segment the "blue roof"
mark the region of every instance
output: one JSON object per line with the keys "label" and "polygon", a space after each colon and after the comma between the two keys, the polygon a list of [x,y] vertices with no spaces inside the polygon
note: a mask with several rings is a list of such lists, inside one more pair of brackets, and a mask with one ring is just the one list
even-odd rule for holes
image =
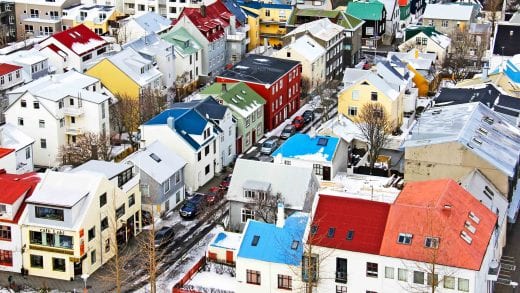
{"label": "blue roof", "polygon": [[339,139],[337,137],[323,136],[316,136],[312,138],[309,135],[297,133],[291,137],[276,150],[271,156],[275,157],[280,154],[284,158],[293,158],[312,161],[332,161],[337,147],[339,143]]}
{"label": "blue roof", "polygon": [[135,20],[145,31],[149,33],[154,32],[158,32],[162,31],[168,27],[171,26],[171,21],[154,12],[149,12],[144,14],[143,14],[135,18]]}
{"label": "blue roof", "polygon": [[520,67],[516,64],[513,63],[512,60],[508,60],[505,67],[504,72],[512,81],[516,83],[520,83]]}
{"label": "blue roof", "polygon": [[[260,222],[253,220],[249,221],[244,232],[238,255],[240,257],[262,261],[290,265],[300,265],[303,253],[303,246],[302,241],[305,228],[309,217],[306,213],[296,212],[287,218],[283,228],[276,227],[275,224]],[[256,237],[257,241],[256,246],[253,246],[253,241]],[[298,245],[293,249],[296,240]]]}
{"label": "blue roof", "polygon": [[292,9],[292,5],[282,4],[273,4],[265,3],[257,1],[243,2],[245,1],[238,1],[237,3],[241,6],[250,8],[255,9],[267,8],[276,9]]}
{"label": "blue roof", "polygon": [[247,21],[247,17],[245,13],[240,7],[235,0],[222,0],[223,3],[232,14],[236,16],[236,18],[240,23],[245,24]]}

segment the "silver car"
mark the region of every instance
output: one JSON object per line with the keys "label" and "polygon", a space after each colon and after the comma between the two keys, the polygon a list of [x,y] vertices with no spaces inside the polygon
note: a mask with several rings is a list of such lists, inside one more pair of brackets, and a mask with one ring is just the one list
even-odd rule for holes
{"label": "silver car", "polygon": [[267,140],[263,142],[265,143],[262,144],[260,152],[263,154],[269,155],[277,148],[278,144],[276,139],[269,139]]}

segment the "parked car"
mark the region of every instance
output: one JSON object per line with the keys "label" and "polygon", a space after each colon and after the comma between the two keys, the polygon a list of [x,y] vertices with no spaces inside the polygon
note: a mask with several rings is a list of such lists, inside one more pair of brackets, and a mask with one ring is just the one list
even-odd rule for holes
{"label": "parked car", "polygon": [[283,139],[287,139],[293,135],[296,131],[296,129],[294,125],[287,125],[282,131],[280,135],[280,138]]}
{"label": "parked car", "polygon": [[306,110],[302,115],[303,118],[305,123],[308,123],[313,121],[314,119],[314,111],[312,110]]}
{"label": "parked car", "polygon": [[165,226],[155,232],[154,243],[155,247],[162,247],[168,244],[173,238],[175,234],[174,232],[174,228],[171,226]]}
{"label": "parked car", "polygon": [[263,154],[269,155],[277,148],[278,144],[277,140],[274,138],[272,138],[267,140],[262,144],[261,151],[259,151]]}
{"label": "parked car", "polygon": [[224,196],[225,191],[222,188],[218,187],[211,187],[209,190],[209,191],[206,196],[206,202],[211,205],[217,203],[215,202],[219,202]]}
{"label": "parked car", "polygon": [[206,203],[206,195],[201,193],[197,193],[192,196],[193,197],[188,198],[179,211],[181,217],[187,219],[191,219],[197,216],[202,210],[205,207]]}
{"label": "parked car", "polygon": [[222,180],[219,186],[223,189],[226,190],[228,190],[232,175],[230,174],[228,175],[222,179]]}
{"label": "parked car", "polygon": [[305,124],[304,118],[301,116],[297,116],[293,119],[292,124],[296,129],[297,130],[299,130],[303,128]]}

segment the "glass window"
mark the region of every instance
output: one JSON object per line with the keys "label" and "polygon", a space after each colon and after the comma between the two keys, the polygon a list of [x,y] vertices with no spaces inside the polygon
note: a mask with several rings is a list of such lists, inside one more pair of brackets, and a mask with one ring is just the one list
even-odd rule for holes
{"label": "glass window", "polygon": [[94,264],[96,261],[96,250],[92,250],[94,251],[91,251],[91,264]]}
{"label": "glass window", "polygon": [[259,271],[251,270],[246,270],[246,280],[248,284],[252,284],[259,285],[261,284],[261,276]]}
{"label": "glass window", "polygon": [[[40,146],[42,149],[46,149],[47,145],[46,143],[46,139],[40,139]],[[22,124],[23,126],[23,123]]]}
{"label": "glass window", "polygon": [[11,240],[11,227],[9,226],[0,225],[0,240],[12,241]]}
{"label": "glass window", "polygon": [[11,266],[13,265],[12,252],[13,251],[5,250],[0,250],[0,265],[7,266]]}
{"label": "glass window", "polygon": [[163,184],[163,192],[166,193],[170,190],[170,179],[166,180]]}
{"label": "glass window", "polygon": [[30,231],[30,243],[33,244],[42,244],[42,233],[37,231]]}
{"label": "glass window", "polygon": [[118,219],[122,217],[125,213],[125,204],[122,204],[118,209],[117,207],[116,214],[116,218]]}
{"label": "glass window", "polygon": [[414,271],[413,274],[413,282],[416,284],[424,284],[424,272],[416,271]]}
{"label": "glass window", "polygon": [[65,272],[65,259],[59,258],[52,258],[53,270],[56,271],[60,271]]}
{"label": "glass window", "polygon": [[292,278],[291,276],[283,275],[278,274],[278,288],[281,289],[286,289],[291,290],[292,288]]}
{"label": "glass window", "polygon": [[[438,274],[434,274],[428,273],[427,276],[427,285],[433,285],[435,286],[433,287],[437,287],[439,283],[438,280]],[[433,280],[433,284],[432,283]]]}
{"label": "glass window", "polygon": [[63,235],[59,235],[59,246],[65,248],[72,249],[73,247],[73,237],[71,236]]}
{"label": "glass window", "polygon": [[241,221],[242,223],[246,223],[248,219],[254,219],[254,211],[250,209],[243,208],[242,210],[241,208]]}
{"label": "glass window", "polygon": [[369,277],[378,277],[378,264],[376,263],[367,262],[366,265],[366,276]]}
{"label": "glass window", "polygon": [[129,207],[133,206],[135,203],[135,194],[131,194],[129,197],[128,202]]}
{"label": "glass window", "polygon": [[392,267],[385,267],[385,278],[392,279],[394,278],[394,268]]}
{"label": "glass window", "polygon": [[88,230],[88,241],[90,241],[94,239],[95,237],[95,227],[92,227],[92,228]]}
{"label": "glass window", "polygon": [[45,207],[36,206],[35,209],[35,214],[36,218],[49,219],[49,220],[64,221],[64,211],[60,209],[49,208]]}
{"label": "glass window", "polygon": [[101,220],[100,227],[101,225],[101,229],[102,231],[108,228],[109,224],[108,223],[108,219],[109,218],[105,217]]}
{"label": "glass window", "polygon": [[30,264],[32,268],[43,268],[43,256],[37,255],[32,255],[31,253],[30,258]]}
{"label": "glass window", "polygon": [[465,292],[469,292],[469,281],[468,279],[458,278],[458,290],[461,291]]}
{"label": "glass window", "polygon": [[455,277],[445,276],[443,280],[444,286],[444,288],[451,289],[455,289]]}
{"label": "glass window", "polygon": [[404,269],[398,268],[398,280],[401,281],[407,282],[408,270]]}
{"label": "glass window", "polygon": [[107,202],[107,194],[106,192],[100,195],[100,207],[103,207]]}

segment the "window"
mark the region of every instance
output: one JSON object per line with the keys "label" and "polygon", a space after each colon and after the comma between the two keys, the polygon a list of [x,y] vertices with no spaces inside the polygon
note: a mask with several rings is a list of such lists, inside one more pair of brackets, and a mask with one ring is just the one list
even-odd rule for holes
{"label": "window", "polygon": [[52,260],[53,268],[54,271],[58,271],[65,272],[65,259],[59,258],[54,258],[53,256]]}
{"label": "window", "polygon": [[260,273],[259,271],[251,270],[246,270],[246,280],[248,284],[252,284],[259,285],[261,284],[261,278]]}
{"label": "window", "polygon": [[385,267],[385,278],[392,279],[394,279],[394,268],[392,267]]}
{"label": "window", "polygon": [[94,264],[96,261],[96,250],[92,250],[94,251],[91,251],[91,264]]}
{"label": "window", "polygon": [[336,293],[347,293],[347,286],[340,285],[336,285]]}
{"label": "window", "polygon": [[58,246],[63,248],[72,249],[73,249],[73,238],[72,236],[64,235],[59,235],[59,242]]}
{"label": "window", "polygon": [[45,128],[45,121],[43,120],[39,120],[39,128]]}
{"label": "window", "polygon": [[133,206],[135,203],[135,194],[131,194],[129,197],[128,202],[129,207]]}
{"label": "window", "polygon": [[[25,25],[25,32],[32,33],[34,32],[34,28],[33,25]],[[34,71],[33,72],[34,74]]]}
{"label": "window", "polygon": [[43,256],[37,255],[32,255],[31,253],[30,258],[30,264],[32,268],[43,268]]}
{"label": "window", "polygon": [[122,204],[118,209],[117,207],[116,214],[116,218],[118,219],[122,217],[125,213],[125,204]]}
{"label": "window", "polygon": [[103,231],[108,228],[109,224],[108,223],[108,219],[109,218],[105,217],[101,220],[100,224],[101,228],[101,231]]}
{"label": "window", "polygon": [[444,287],[444,288],[451,289],[455,289],[455,277],[446,276],[445,275],[443,279]]}
{"label": "window", "polygon": [[398,240],[397,242],[401,244],[403,244],[410,245],[412,240],[413,236],[412,234],[404,233],[399,233]]}
{"label": "window", "polygon": [[39,102],[35,101],[34,100],[33,105],[34,109],[39,109],[40,107]]}
{"label": "window", "polygon": [[349,230],[347,233],[346,239],[348,240],[352,240],[354,236],[354,230]]}
{"label": "window", "polygon": [[9,226],[0,225],[0,240],[9,241],[11,241],[11,227]]}
{"label": "window", "polygon": [[328,230],[327,237],[329,238],[333,238],[335,233],[335,229],[334,227],[330,227]]}
{"label": "window", "polygon": [[[107,48],[106,50],[106,47],[104,47],[97,50],[97,55],[100,55],[106,52]],[[101,104],[104,105],[104,104],[105,103]],[[103,33],[98,33],[101,34]]]}
{"label": "window", "polygon": [[27,107],[27,103],[25,99],[24,101],[23,98],[20,103],[22,108],[26,108]]}
{"label": "window", "polygon": [[426,237],[425,240],[425,247],[430,248],[438,248],[439,242],[439,238],[437,237]]}
{"label": "window", "polygon": [[105,240],[105,253],[106,253],[110,251],[110,246],[111,248],[110,243],[110,238],[109,238]]}
{"label": "window", "polygon": [[414,271],[413,274],[413,283],[418,284],[424,284],[424,272],[416,271]]}
{"label": "window", "polygon": [[442,20],[442,27],[443,27],[447,28],[449,23],[448,20]]}
{"label": "window", "polygon": [[198,161],[201,161],[201,152],[198,152],[197,157],[198,155]]}
{"label": "window", "polygon": [[353,90],[352,93],[352,100],[356,100],[355,101],[359,100],[359,90]]}
{"label": "window", "polygon": [[371,101],[377,101],[378,99],[378,93],[376,92],[371,92]]}
{"label": "window", "polygon": [[[428,285],[432,286],[437,287],[439,283],[438,276],[438,274],[434,274],[428,273],[427,276],[427,285]],[[433,280],[433,285],[432,283]]]}
{"label": "window", "polygon": [[250,126],[250,119],[248,116],[245,121],[245,126],[248,127]]}
{"label": "window", "polygon": [[42,233],[37,231],[30,231],[30,243],[33,244],[42,244]]}
{"label": "window", "polygon": [[241,208],[241,221],[242,223],[246,223],[248,219],[254,219],[254,211],[250,209],[243,208],[242,210]]}
{"label": "window", "polygon": [[422,38],[421,41],[422,46],[423,45],[427,45],[427,43],[428,39],[426,38]]}
{"label": "window", "polygon": [[30,14],[31,18],[39,18],[39,11],[36,9],[30,9]]}
{"label": "window", "polygon": [[46,139],[40,139],[40,146],[42,149],[46,149],[47,148]]}
{"label": "window", "polygon": [[367,262],[366,267],[366,276],[369,277],[378,277],[378,264],[376,263]]}
{"label": "window", "polygon": [[458,290],[461,291],[465,292],[469,292],[469,281],[468,279],[458,278]]}
{"label": "window", "polygon": [[103,207],[107,202],[107,194],[106,192],[102,194],[101,194],[99,199],[100,203],[100,207]]}
{"label": "window", "polygon": [[366,27],[366,32],[364,33],[368,36],[372,36],[374,33],[374,28],[372,27]]}
{"label": "window", "polygon": [[357,116],[357,107],[353,106],[349,106],[348,109],[348,115],[351,116]]}
{"label": "window", "polygon": [[12,251],[6,250],[0,250],[0,265],[7,266],[12,266],[13,262],[12,261]]}
{"label": "window", "polygon": [[208,164],[205,168],[205,175],[209,174],[210,172],[210,165]]}
{"label": "window", "polygon": [[46,233],[45,235],[46,243],[47,246],[55,247],[56,246],[55,243],[55,235],[50,233]]}
{"label": "window", "polygon": [[163,193],[166,194],[170,189],[170,179],[167,179],[163,184]]}
{"label": "window", "polygon": [[401,281],[407,282],[408,270],[404,269],[398,268],[398,280]]}
{"label": "window", "polygon": [[18,124],[19,126],[23,126],[24,124],[24,119],[20,117],[18,119]]}
{"label": "window", "polygon": [[317,255],[313,255],[309,256],[309,254],[307,254],[303,256],[302,264],[303,262],[302,269],[302,280],[306,282],[310,281],[315,282],[318,280],[318,268],[319,270],[318,263],[318,259]]}
{"label": "window", "polygon": [[348,273],[347,259],[341,258],[336,258],[336,272],[335,281],[341,283],[346,283],[347,281],[347,271]]}
{"label": "window", "polygon": [[291,290],[292,288],[292,278],[291,276],[283,275],[278,274],[278,288],[281,289],[286,289]]}
{"label": "window", "polygon": [[90,241],[94,239],[95,237],[95,227],[92,227],[92,228],[88,230],[88,241]]}
{"label": "window", "polygon": [[60,128],[63,127],[64,127],[65,121],[65,120],[66,119],[62,118],[59,120]]}
{"label": "window", "polygon": [[205,156],[207,156],[210,152],[210,147],[208,144],[205,148]]}
{"label": "window", "polygon": [[59,12],[57,11],[50,11],[49,14],[50,18],[53,19],[59,19]]}
{"label": "window", "polygon": [[313,164],[313,169],[315,174],[318,175],[322,175],[323,168],[321,164]]}
{"label": "window", "polygon": [[35,209],[35,214],[36,218],[46,219],[51,220],[64,221],[64,211],[60,209],[57,209],[45,207],[36,206]]}

